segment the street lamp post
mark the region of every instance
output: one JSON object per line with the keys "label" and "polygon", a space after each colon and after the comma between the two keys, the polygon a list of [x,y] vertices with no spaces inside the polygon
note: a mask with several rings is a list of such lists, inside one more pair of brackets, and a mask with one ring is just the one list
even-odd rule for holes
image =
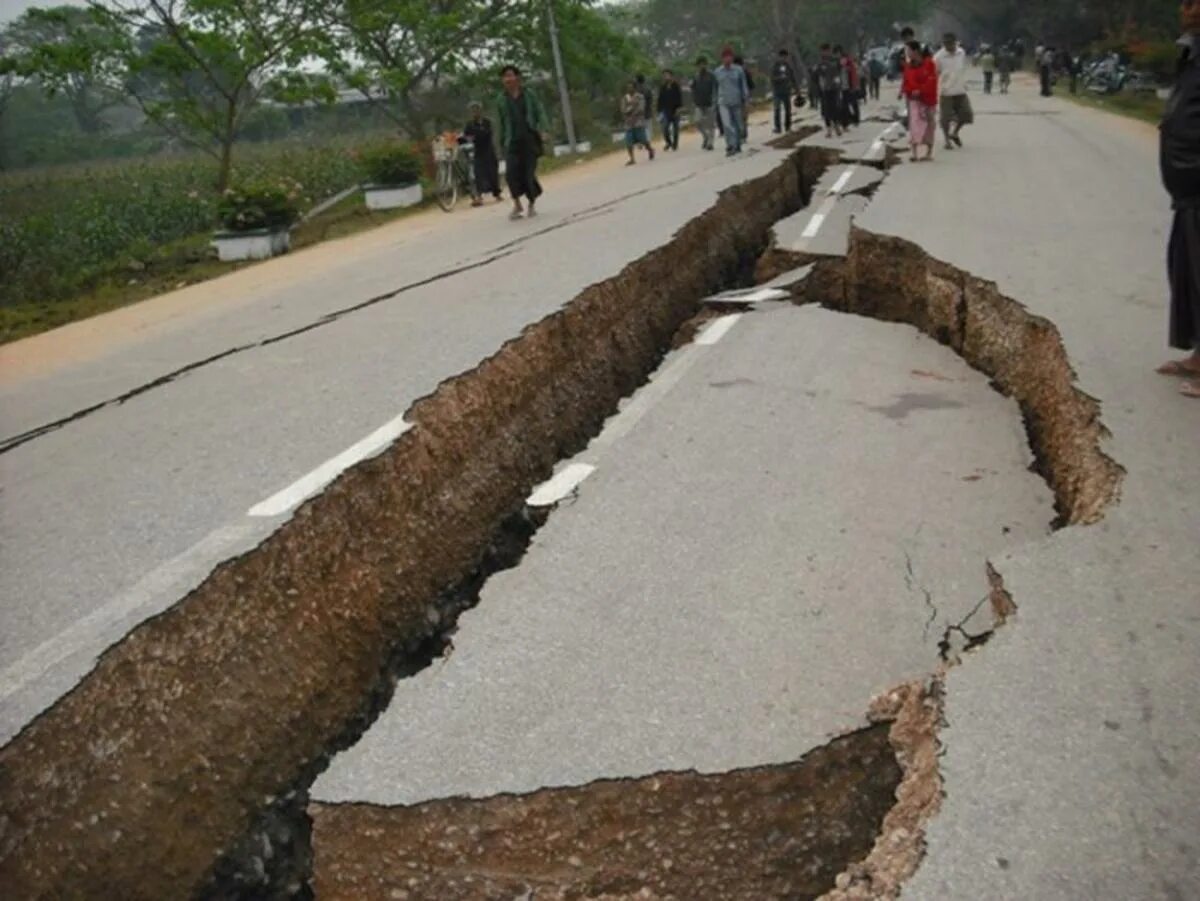
{"label": "street lamp post", "polygon": [[568,85],[565,76],[558,39],[558,32],[554,12],[554,0],[547,0],[548,18],[551,44],[556,73],[562,111],[565,124],[567,140],[571,154],[576,151],[576,137]]}

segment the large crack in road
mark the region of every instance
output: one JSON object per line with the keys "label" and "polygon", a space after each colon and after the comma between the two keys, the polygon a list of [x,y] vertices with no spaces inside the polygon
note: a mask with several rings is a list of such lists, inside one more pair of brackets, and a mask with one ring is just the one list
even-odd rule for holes
{"label": "large crack in road", "polygon": [[7,818],[0,839],[0,880],[22,897],[93,897],[118,891],[128,897],[162,898],[213,884],[222,860],[282,798],[287,803],[370,705],[397,647],[420,645],[442,624],[434,600],[477,568],[499,525],[520,509],[531,487],[549,475],[553,463],[579,448],[661,360],[678,328],[713,291],[745,282],[774,222],[807,202],[815,164],[801,151],[764,176],[723,192],[718,202],[669,241],[526,330],[487,360],[415,403],[405,418],[415,426],[386,452],[349,470],[260,546],[222,565],[186,598],[109,649],[84,681],[0,750],[0,802]]}
{"label": "large crack in road", "polygon": [[[775,222],[807,203],[816,180],[835,158],[829,151],[803,148],[766,176],[733,188],[671,240],[528,329],[490,358],[414,404],[407,417],[416,426],[385,453],[346,472],[259,547],[218,567],[196,591],[110,648],[81,684],[0,749],[0,881],[19,897],[293,896],[308,893],[311,860],[305,790],[333,752],[353,742],[386,702],[391,686],[446,651],[457,614],[474,602],[489,573],[517,562],[534,527],[522,504],[530,489],[595,434],[620,401],[644,382],[707,294],[748,281]],[[874,727],[836,739],[794,764],[706,776],[673,774],[473,802],[443,801],[412,808],[314,807],[318,846],[313,883],[331,896],[362,897],[365,860],[393,897],[511,897],[487,892],[548,888],[563,897],[609,895],[719,897],[891,896],[920,861],[922,824],[937,808],[936,740],[940,676],[925,684],[900,687],[873,706]],[[1021,403],[1041,473],[1056,493],[1060,524],[1095,522],[1117,497],[1122,469],[1101,450],[1105,432],[1096,402],[1079,391],[1055,328],[977,278],[931,259],[913,244],[854,230],[846,260],[820,260],[796,299],[915,326],[949,345]],[[1016,610],[997,574],[991,574],[993,630]],[[473,836],[464,814],[497,830],[468,849],[477,861],[461,864]],[[360,839],[366,834],[392,849],[386,868]],[[969,651],[987,638],[957,623]],[[408,884],[413,854],[425,863],[418,886]],[[383,880],[394,861],[405,882]],[[707,805],[733,819],[695,815]]]}

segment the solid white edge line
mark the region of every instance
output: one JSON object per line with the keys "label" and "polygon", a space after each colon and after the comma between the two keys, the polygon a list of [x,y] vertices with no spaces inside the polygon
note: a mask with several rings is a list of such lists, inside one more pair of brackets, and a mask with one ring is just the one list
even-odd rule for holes
{"label": "solid white edge line", "polygon": [[696,337],[695,344],[702,346],[710,346],[715,344],[723,338],[744,314],[738,313],[723,316],[715,320]]}
{"label": "solid white edge line", "polygon": [[288,512],[329,484],[346,469],[363,460],[380,452],[412,427],[401,415],[388,422],[348,448],[283,489],[251,508],[246,515],[253,517],[273,517]]}
{"label": "solid white edge line", "polygon": [[214,531],[180,554],[153,569],[133,586],[73,623],[67,628],[44,641],[0,673],[0,701],[4,701],[63,661],[92,646],[98,652],[110,642],[106,629],[139,611],[145,610],[148,616],[158,612],[162,605],[173,603],[179,595],[200,582],[212,567],[253,537],[256,527],[243,520]]}
{"label": "solid white edge line", "polygon": [[571,494],[579,485],[595,471],[596,467],[586,463],[571,463],[558,472],[550,479],[540,485],[531,493],[526,502],[528,506],[537,507],[552,506]]}

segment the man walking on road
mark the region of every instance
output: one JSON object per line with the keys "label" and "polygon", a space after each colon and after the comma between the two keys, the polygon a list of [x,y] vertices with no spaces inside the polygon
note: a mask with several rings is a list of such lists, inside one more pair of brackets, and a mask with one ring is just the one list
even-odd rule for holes
{"label": "man walking on road", "polygon": [[979,61],[984,78],[984,93],[990,95],[992,91],[994,76],[996,68],[996,57],[993,51],[989,47],[984,49]]}
{"label": "man walking on road", "polygon": [[1011,77],[1014,66],[1014,56],[1011,50],[1007,47],[1002,47],[997,58],[996,64],[999,77],[999,84],[1000,94],[1008,94],[1011,83]]}
{"label": "man walking on road", "polygon": [[536,173],[538,160],[544,151],[548,121],[544,107],[535,93],[523,87],[519,69],[513,65],[506,65],[502,71],[503,92],[498,103],[498,114],[501,136],[501,146],[506,156],[506,177],[514,205],[509,219],[517,220],[523,217],[522,197],[528,198],[528,217],[536,216],[535,202],[543,191]]}
{"label": "man walking on road", "polygon": [[1171,294],[1169,341],[1171,347],[1191,352],[1190,356],[1164,364],[1157,371],[1162,374],[1187,378],[1180,391],[1187,396],[1200,399],[1200,0],[1187,0],[1180,6],[1184,36],[1180,41],[1182,49],[1176,85],[1168,101],[1160,129],[1160,166],[1163,182],[1172,199],[1174,221],[1168,247],[1168,271]]}
{"label": "man walking on road", "polygon": [[845,73],[840,60],[835,57],[829,43],[820,46],[820,60],[816,68],[820,94],[822,115],[826,128],[826,138],[832,138],[835,132],[839,136],[843,133],[842,122],[843,116],[842,101]]}
{"label": "man walking on road", "polygon": [[881,87],[882,80],[886,72],[886,67],[882,59],[877,55],[872,55],[868,60],[866,64],[868,79],[870,99],[877,101],[880,99]]}
{"label": "man walking on road", "polygon": [[1048,97],[1053,96],[1053,71],[1055,56],[1054,48],[1046,48],[1041,51],[1037,61],[1039,68],[1041,84],[1041,96]]}
{"label": "man walking on road", "polygon": [[692,99],[695,104],[697,126],[702,138],[702,148],[707,151],[713,150],[716,87],[715,77],[708,69],[708,60],[702,56],[697,59],[697,73],[691,84]]}
{"label": "man walking on road", "polygon": [[945,33],[942,48],[935,54],[934,59],[939,77],[939,88],[941,124],[945,137],[946,150],[963,146],[960,134],[962,127],[973,123],[973,113],[967,93],[967,58],[965,50],[957,44],[956,36],[952,33]]}
{"label": "man walking on road", "polygon": [[680,110],[683,104],[682,89],[671,70],[664,70],[657,100],[659,116],[664,135],[665,151],[678,150]]}
{"label": "man walking on road", "polygon": [[744,110],[749,101],[750,93],[743,67],[734,64],[734,54],[731,48],[726,47],[722,52],[722,64],[715,72],[718,108],[721,119],[726,146],[726,156],[733,156],[741,152],[744,129]]}
{"label": "man walking on road", "polygon": [[625,127],[625,143],[628,154],[627,166],[632,166],[636,162],[634,152],[635,147],[639,146],[647,150],[650,160],[654,160],[655,152],[647,134],[644,97],[634,82],[629,82],[621,101],[621,113]]}
{"label": "man walking on road", "polygon": [[645,130],[648,138],[652,140],[653,134],[652,123],[654,116],[654,102],[653,94],[650,87],[648,86],[644,75],[638,73],[635,77],[635,83],[639,95],[643,97],[644,107]]}
{"label": "man walking on road", "polygon": [[792,105],[794,96],[798,93],[798,84],[795,71],[791,63],[789,53],[786,49],[780,49],[771,73],[771,80],[774,108],[774,134],[781,134],[784,130],[790,131],[792,127]]}

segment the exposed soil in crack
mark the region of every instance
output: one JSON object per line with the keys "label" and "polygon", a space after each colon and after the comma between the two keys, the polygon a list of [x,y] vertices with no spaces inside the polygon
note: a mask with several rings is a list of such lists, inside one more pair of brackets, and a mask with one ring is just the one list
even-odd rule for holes
{"label": "exposed soil in crack", "polygon": [[938,762],[941,750],[938,733],[943,724],[943,698],[944,670],[940,669],[926,682],[912,682],[877,697],[870,706],[869,720],[890,723],[889,740],[903,773],[895,792],[895,803],[888,811],[869,853],[836,875],[834,888],[823,896],[823,901],[857,901],[861,899],[893,899],[899,896],[902,885],[915,873],[925,853],[924,827],[940,809],[943,795]]}
{"label": "exposed soil in crack", "polygon": [[791,131],[773,138],[765,143],[770,147],[783,150],[796,148],[803,141],[821,131],[821,127],[812,125],[796,127]]}
{"label": "exposed soil in crack", "polygon": [[[488,549],[521,509],[531,486],[549,476],[556,461],[579,451],[664,356],[676,331],[715,290],[745,284],[774,222],[805,204],[826,156],[804,149],[768,174],[725,191],[713,208],[684,227],[672,240],[538,322],[473,370],[447,381],[406,413],[414,428],[382,454],[351,468],[256,549],[221,565],[187,597],[110,648],[79,685],[0,750],[0,882],[12,898],[172,898],[197,892],[262,897],[304,893],[291,870],[303,867],[304,825],[280,831],[328,754],[361,731],[395,678],[437,652],[450,607],[441,601],[485,567]],[[275,869],[277,854],[294,862]]]}
{"label": "exposed soil in crack", "polygon": [[833,887],[835,877],[848,862],[866,856],[893,801],[902,773],[889,742],[889,725],[881,723],[829,742],[795,763],[715,774],[663,773],[632,780],[604,780],[580,787],[545,789],[531,794],[475,800],[456,798],[407,807],[360,805],[313,805],[315,861],[314,890],[320,899],[505,899],[633,898],[729,901],[733,899],[814,898]]}
{"label": "exposed soil in crack", "polygon": [[[1118,497],[1124,470],[1101,449],[1109,434],[1101,420],[1099,402],[1079,389],[1063,341],[1054,324],[1001,293],[995,284],[933,258],[913,242],[852,227],[847,257],[819,259],[812,275],[796,289],[797,303],[817,302],[831,309],[912,325],[954,350],[972,366],[990,377],[995,388],[1019,402],[1038,470],[1056,495],[1057,526],[1095,523]],[[785,270],[813,260],[775,249],[759,269],[765,274],[777,268]]]}

